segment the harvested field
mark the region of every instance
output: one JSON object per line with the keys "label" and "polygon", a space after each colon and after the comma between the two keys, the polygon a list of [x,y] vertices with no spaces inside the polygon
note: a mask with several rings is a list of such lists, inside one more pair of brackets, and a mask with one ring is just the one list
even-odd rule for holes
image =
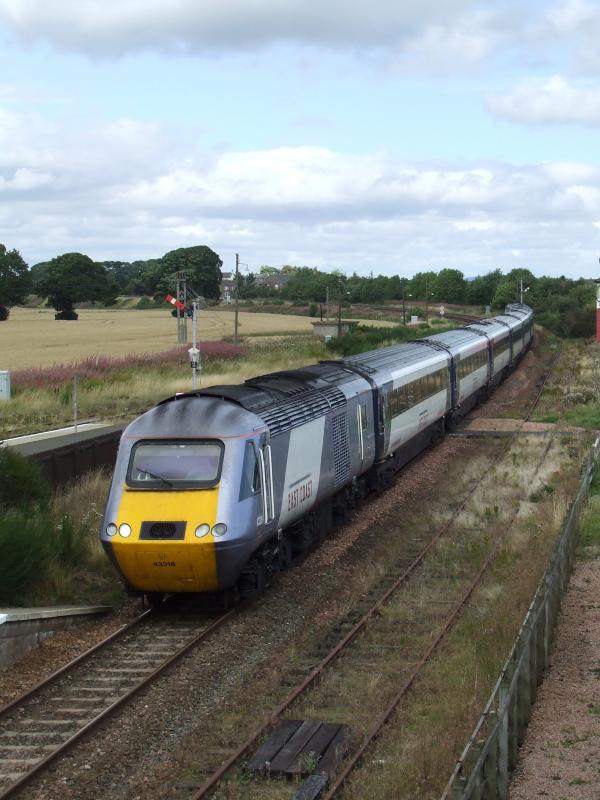
{"label": "harvested field", "polygon": [[[56,322],[53,309],[14,308],[7,322],[0,324],[0,369],[13,369],[73,362],[89,356],[123,356],[129,354],[162,352],[176,346],[176,323],[165,303],[165,309],[139,310],[80,309],[77,322]],[[312,332],[311,318],[304,316],[251,313],[239,312],[239,332],[241,336],[289,334],[306,334]],[[202,341],[219,339],[233,335],[234,312],[217,309],[209,309],[200,314],[199,337]],[[364,324],[380,327],[390,325],[384,321],[368,320]],[[191,322],[188,332],[191,339]]]}

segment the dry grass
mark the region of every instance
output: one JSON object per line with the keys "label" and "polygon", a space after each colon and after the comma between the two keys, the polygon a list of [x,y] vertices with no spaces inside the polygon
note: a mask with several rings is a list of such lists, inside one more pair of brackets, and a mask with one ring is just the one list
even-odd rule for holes
{"label": "dry grass", "polygon": [[[57,322],[51,309],[14,308],[7,322],[0,324],[0,369],[11,369],[69,363],[91,355],[123,356],[132,353],[162,352],[176,346],[176,323],[165,303],[165,309],[133,310],[81,309],[77,322]],[[252,336],[286,334],[312,334],[311,318],[286,314],[248,313],[241,311],[239,315],[239,330],[241,337]],[[200,314],[199,338],[204,341],[233,336],[234,312],[210,308]],[[383,321],[372,320],[365,323],[374,326],[385,326],[390,324]],[[191,322],[188,329],[191,338]]]}
{"label": "dry grass", "polygon": [[[166,366],[158,368],[148,367],[122,370],[101,379],[85,379],[80,382],[78,390],[78,419],[110,421],[128,420],[145,411],[161,399],[191,389],[190,369],[185,365]],[[296,336],[272,341],[263,340],[250,347],[248,357],[239,362],[223,361],[211,362],[201,376],[200,386],[242,382],[246,379],[264,373],[298,367],[326,357],[326,351],[314,337]],[[11,401],[2,404],[0,419],[0,439],[73,422],[71,384],[61,388],[30,389],[16,393]]]}
{"label": "dry grass", "polygon": [[99,531],[104,509],[110,486],[111,475],[108,469],[100,469],[91,471],[83,475],[75,482],[59,489],[53,496],[51,508],[52,515],[58,519],[68,514],[86,539],[88,554],[87,566],[105,568],[108,563],[100,542]]}

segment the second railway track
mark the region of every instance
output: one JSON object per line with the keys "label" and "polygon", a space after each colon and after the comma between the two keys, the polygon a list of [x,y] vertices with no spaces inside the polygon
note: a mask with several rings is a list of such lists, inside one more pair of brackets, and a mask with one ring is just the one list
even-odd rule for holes
{"label": "second railway track", "polygon": [[[239,765],[252,749],[296,708],[305,708],[294,716],[301,718],[305,711],[319,707],[320,716],[339,721],[347,715],[341,714],[335,686],[339,676],[333,678],[333,698],[325,691],[314,701],[306,701],[305,696],[317,685],[333,662],[342,657],[351,646],[362,649],[360,672],[371,673],[382,663],[372,653],[378,649],[395,648],[402,651],[401,664],[392,658],[393,666],[386,669],[397,688],[373,721],[373,709],[365,709],[363,719],[365,734],[352,744],[350,753],[336,776],[319,772],[316,765],[316,774],[294,794],[294,798],[333,798],[338,792],[414,684],[425,666],[461,613],[497,557],[504,537],[499,537],[491,544],[475,572],[439,576],[439,595],[426,614],[423,609],[409,609],[409,618],[401,621],[410,628],[400,630],[401,637],[406,643],[398,645],[398,622],[403,612],[394,609],[401,589],[423,568],[425,560],[450,530],[483,480],[483,476],[471,486],[457,508],[426,544],[416,547],[414,554],[395,565],[396,575],[388,574],[381,582],[379,595],[303,679],[293,687],[283,701],[265,717],[260,725],[207,779],[193,795],[193,800],[211,797],[234,766]],[[548,380],[560,356],[559,350],[552,359],[542,379],[535,387],[519,427],[529,420],[539,401]],[[375,623],[367,633],[367,626],[382,614],[392,615],[392,624],[379,635]],[[551,438],[542,448],[531,477],[535,478],[546,459],[552,444]],[[290,797],[291,790],[280,782],[277,788],[269,787],[269,797]],[[422,647],[411,645],[410,636],[418,628],[426,643]],[[292,758],[297,760],[311,755],[306,744]],[[508,440],[495,459],[499,463],[511,448]],[[248,797],[258,798],[265,789],[260,787],[247,790]],[[360,719],[362,709],[354,709],[355,718],[343,720],[350,725]],[[518,513],[518,503],[506,527],[510,528]],[[529,485],[525,487],[524,500],[529,490]]]}
{"label": "second railway track", "polygon": [[0,708],[0,798],[8,798],[20,790],[60,755],[183,656],[217,630],[234,613],[232,609],[219,616],[184,614],[171,610],[159,613],[147,611],[27,692]]}

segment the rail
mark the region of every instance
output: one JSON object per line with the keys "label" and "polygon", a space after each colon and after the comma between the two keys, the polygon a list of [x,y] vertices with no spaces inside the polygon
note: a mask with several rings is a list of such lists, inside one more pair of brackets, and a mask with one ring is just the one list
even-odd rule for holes
{"label": "rail", "polygon": [[523,741],[538,687],[549,664],[549,654],[563,596],[567,587],[575,553],[579,520],[588,497],[594,467],[600,456],[600,436],[595,442],[586,461],[577,493],[569,511],[550,563],[540,582],[509,656],[504,665],[495,687],[442,795],[441,800],[504,800],[508,798],[509,780],[518,760],[518,750]]}

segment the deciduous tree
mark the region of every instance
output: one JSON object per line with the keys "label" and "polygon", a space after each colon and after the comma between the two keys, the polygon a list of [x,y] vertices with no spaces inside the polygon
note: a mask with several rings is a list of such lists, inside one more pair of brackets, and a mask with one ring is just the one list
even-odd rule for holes
{"label": "deciduous tree", "polygon": [[175,273],[184,272],[191,288],[208,299],[218,299],[220,295],[221,271],[222,261],[216,252],[207,246],[195,246],[168,251],[162,258],[156,260],[144,277],[155,296],[175,291],[176,285]]}
{"label": "deciduous tree", "polygon": [[90,301],[112,304],[117,296],[117,286],[102,264],[93,262],[91,258],[80,253],[67,253],[54,258],[49,262],[46,276],[38,290],[42,296],[47,297],[49,302],[57,310],[56,319],[78,319],[73,307],[76,303]]}
{"label": "deciduous tree", "polygon": [[0,243],[0,321],[6,320],[9,315],[9,311],[11,307],[23,302],[31,287],[31,281],[28,267],[17,250],[8,251],[4,245]]}

